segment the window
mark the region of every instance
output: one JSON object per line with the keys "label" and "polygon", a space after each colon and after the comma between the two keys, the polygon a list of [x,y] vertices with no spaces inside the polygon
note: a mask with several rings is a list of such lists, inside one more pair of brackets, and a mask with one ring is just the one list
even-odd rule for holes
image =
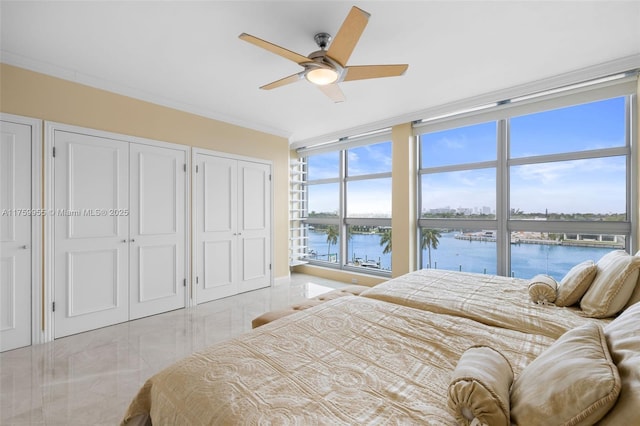
{"label": "window", "polygon": [[421,135],[421,163],[424,168],[432,167],[475,163],[496,160],[496,125],[494,121],[478,124]]}
{"label": "window", "polygon": [[307,158],[307,172],[308,180],[315,181],[325,179],[338,178],[340,174],[339,159],[338,152],[331,152],[329,153],[321,154]]}
{"label": "window", "polygon": [[423,207],[421,216],[433,218],[495,218],[496,202],[496,168],[489,169],[467,170],[422,174],[421,183]]}
{"label": "window", "polygon": [[625,97],[618,97],[610,99],[514,117],[509,120],[510,132],[510,144],[511,158],[528,157],[540,155],[585,151],[626,146]]}
{"label": "window", "polygon": [[476,272],[488,274],[496,274],[496,230],[450,229],[437,229],[422,227],[418,239],[422,255],[422,269],[430,268],[461,271],[466,272]]}
{"label": "window", "polygon": [[[637,160],[631,157],[631,95],[603,96],[601,88],[592,92],[583,91],[554,99],[548,98],[510,107],[501,106],[493,112],[484,111],[475,118],[466,117],[416,126],[420,149],[419,192],[420,217],[418,230],[422,267],[505,275],[528,279],[537,273],[546,273],[560,281],[572,266],[585,260],[597,260],[612,249],[630,249],[632,199],[631,167],[637,167]],[[615,92],[633,93],[631,87],[609,89]],[[424,241],[424,234],[428,234],[430,243]]]}
{"label": "window", "polygon": [[340,232],[341,228],[339,219],[341,208],[340,202],[341,164],[339,152],[332,152],[307,157],[306,190],[307,210],[304,215],[308,218],[306,222],[307,242],[306,257],[309,261],[327,264],[338,264],[341,256]]}
{"label": "window", "polygon": [[307,155],[308,179],[306,183],[308,203],[308,217],[306,222],[309,226],[308,255],[310,262],[330,266],[374,273],[388,274],[391,268],[391,142],[386,142],[355,146],[329,153],[313,154]]}
{"label": "window", "polygon": [[331,263],[338,263],[340,256],[340,243],[339,245],[340,235],[339,226],[335,225],[319,225],[317,224],[309,226],[308,245],[308,259],[316,261]]}
{"label": "window", "polygon": [[486,122],[478,124],[420,135],[420,197],[421,203],[418,240],[420,248],[421,267],[473,272],[496,273],[496,263],[496,228],[497,122]]}
{"label": "window", "polygon": [[595,234],[561,233],[521,231],[511,233],[511,275],[520,278],[531,278],[537,274],[542,273],[552,276],[559,282],[573,266],[586,260],[592,260],[596,262],[604,255],[613,249],[625,249],[625,236]]}
{"label": "window", "polygon": [[339,204],[339,197],[335,196],[339,193],[339,183],[321,183],[308,186],[308,218],[326,218],[331,217],[338,218],[340,209]]}
{"label": "window", "polygon": [[615,156],[586,159],[516,165],[510,168],[510,219],[517,219],[599,221],[626,221],[626,174],[626,156]]}
{"label": "window", "polygon": [[346,186],[347,190],[347,217],[352,218],[391,218],[391,178],[372,178],[364,180],[348,181]]}

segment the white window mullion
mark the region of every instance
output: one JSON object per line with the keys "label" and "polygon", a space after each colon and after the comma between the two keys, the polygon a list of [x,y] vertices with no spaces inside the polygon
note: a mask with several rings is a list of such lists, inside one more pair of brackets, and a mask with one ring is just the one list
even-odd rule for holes
{"label": "white window mullion", "polygon": [[469,163],[441,166],[424,168],[419,171],[419,175],[435,173],[441,173],[473,170],[490,168],[494,168],[498,165],[496,161],[483,161],[485,162]]}
{"label": "white window mullion", "polygon": [[510,258],[510,231],[508,227],[508,220],[510,212],[509,193],[509,171],[508,167],[509,145],[509,136],[508,121],[503,119],[497,122],[497,139],[496,143],[497,149],[496,191],[497,251],[497,274],[506,276],[509,272]]}
{"label": "white window mullion", "polygon": [[[626,137],[629,142],[631,154],[627,161],[628,174],[627,197],[628,202],[627,211],[627,219],[631,224],[630,237],[627,242],[627,248],[632,253],[636,253],[640,248],[639,222],[640,220],[640,203],[638,191],[640,191],[640,173],[638,172],[640,151],[638,146],[640,143],[640,132],[638,132],[638,122],[640,111],[639,99],[637,93],[627,97],[626,111],[627,113]],[[640,92],[640,79],[638,82],[638,89]]]}
{"label": "white window mullion", "polygon": [[339,165],[340,175],[340,190],[339,188],[340,203],[339,218],[340,216],[339,235],[340,253],[338,263],[341,268],[347,263],[347,227],[345,219],[347,210],[347,192],[346,183],[347,159],[347,150],[342,150],[339,157],[340,167]]}

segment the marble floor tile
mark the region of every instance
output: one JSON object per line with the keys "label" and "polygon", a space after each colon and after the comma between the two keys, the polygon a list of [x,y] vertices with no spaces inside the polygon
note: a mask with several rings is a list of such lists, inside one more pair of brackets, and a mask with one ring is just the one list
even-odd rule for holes
{"label": "marble floor tile", "polygon": [[67,426],[78,425],[118,425],[131,400],[148,377],[172,363],[201,349],[251,330],[251,320],[267,311],[284,308],[289,305],[347,285],[342,283],[300,274],[292,274],[289,282],[206,303],[190,308],[173,311],[66,337],[47,343],[0,353],[0,426],[25,425]]}

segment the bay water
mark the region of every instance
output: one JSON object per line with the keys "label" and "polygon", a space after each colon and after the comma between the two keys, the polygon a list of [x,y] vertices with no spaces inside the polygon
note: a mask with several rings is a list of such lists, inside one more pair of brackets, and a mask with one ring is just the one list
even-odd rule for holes
{"label": "bay water", "polygon": [[[573,266],[585,260],[592,260],[596,262],[605,254],[614,249],[605,247],[591,247],[537,244],[511,244],[511,276],[528,279],[538,274],[549,274],[559,281]],[[423,250],[421,268],[429,268],[491,274],[496,274],[496,243],[489,241],[472,241],[454,238],[459,232],[442,232],[437,249],[431,249],[431,264],[429,265],[429,250]],[[391,270],[391,254],[382,254],[383,248],[380,244],[381,234],[352,234],[348,243],[347,259],[350,263],[357,259],[362,264],[367,264],[371,267],[378,264],[380,270]],[[333,244],[329,246],[325,232],[309,231],[308,247],[316,253],[316,260],[337,262],[339,247]]]}

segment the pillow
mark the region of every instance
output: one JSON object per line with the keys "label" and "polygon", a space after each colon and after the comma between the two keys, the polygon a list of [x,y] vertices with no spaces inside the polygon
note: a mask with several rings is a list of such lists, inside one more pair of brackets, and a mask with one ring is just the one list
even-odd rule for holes
{"label": "pillow", "polygon": [[[625,309],[630,306],[640,302],[640,277],[639,275],[639,280],[627,303],[623,309]],[[640,257],[640,251],[639,251],[633,256]]]}
{"label": "pillow", "polygon": [[638,409],[640,405],[640,302],[626,309],[626,310],[604,328],[605,335],[610,349],[611,356],[617,367],[621,380],[621,392],[616,403],[599,424],[604,425],[627,425],[638,424]]}
{"label": "pillow", "polygon": [[526,367],[514,381],[511,391],[511,421],[517,425],[592,425],[604,416],[615,403],[621,388],[620,376],[609,352],[602,327],[594,322],[572,329],[563,335]]}
{"label": "pillow", "polygon": [[558,306],[571,306],[579,302],[592,283],[597,271],[596,265],[592,260],[588,260],[574,266],[564,277],[559,284],[557,292],[557,297],[555,303]]}
{"label": "pillow", "polygon": [[627,303],[626,304],[623,309],[624,310],[632,305],[637,304],[640,300],[640,275],[639,277],[639,281],[636,285],[635,289],[632,293]]}
{"label": "pillow", "polygon": [[638,278],[639,282],[636,283],[636,287],[631,294],[627,303],[622,310],[626,310],[629,306],[634,305],[640,301],[640,276],[638,276]]}
{"label": "pillow", "polygon": [[640,268],[640,257],[632,256],[621,250],[617,250],[608,253],[599,260],[596,265],[598,270],[595,279],[580,302],[580,307],[587,316],[595,318],[606,318],[614,315],[623,309],[635,288],[638,279]]}
{"label": "pillow", "polygon": [[452,411],[459,425],[483,424],[490,425],[509,425],[509,391],[513,378],[513,371],[507,359],[499,352],[491,348],[483,346],[474,346],[463,353],[453,373],[451,382],[448,389],[448,406]]}
{"label": "pillow", "polygon": [[539,304],[544,304],[553,303],[556,299],[557,284],[554,278],[545,274],[538,274],[529,281],[528,289],[529,295],[532,301]]}

